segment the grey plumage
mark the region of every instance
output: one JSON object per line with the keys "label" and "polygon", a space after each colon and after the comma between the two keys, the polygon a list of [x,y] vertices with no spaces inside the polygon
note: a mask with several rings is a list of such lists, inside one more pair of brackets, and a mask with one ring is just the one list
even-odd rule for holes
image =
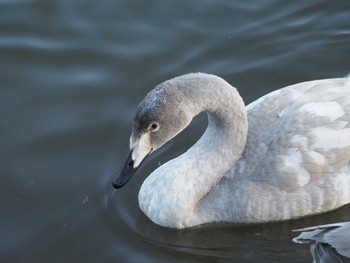
{"label": "grey plumage", "polygon": [[345,257],[350,258],[350,222],[342,222],[340,223],[328,224],[324,225],[314,226],[301,229],[293,230],[298,232],[302,232],[299,236],[293,239],[294,242],[299,243],[308,243],[313,242],[312,249],[314,259],[318,262],[332,262],[342,262],[340,258],[335,255],[333,250],[329,248],[329,246],[333,248],[341,255]]}

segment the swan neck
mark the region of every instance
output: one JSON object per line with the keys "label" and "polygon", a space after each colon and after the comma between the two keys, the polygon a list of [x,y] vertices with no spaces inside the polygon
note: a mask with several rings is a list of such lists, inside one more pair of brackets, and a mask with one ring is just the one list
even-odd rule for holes
{"label": "swan neck", "polygon": [[245,106],[242,99],[239,95],[235,88],[231,86],[221,91],[213,90],[203,110],[207,111],[208,115],[208,127],[199,141],[190,149],[189,153],[195,155],[194,158],[197,158],[197,161],[201,161],[207,163],[212,168],[206,173],[202,174],[203,177],[207,176],[213,185],[230,170],[233,168],[240,158],[245,148],[248,130],[248,124]]}
{"label": "swan neck", "polygon": [[216,162],[220,160],[220,166],[212,164],[219,171],[215,172],[222,177],[226,171],[231,170],[233,166],[237,163],[243,152],[246,144],[248,131],[248,123],[245,105],[237,90],[227,82],[219,78],[219,80],[214,80],[214,84],[206,86],[203,92],[203,86],[199,85],[194,92],[197,99],[194,99],[194,113],[197,114],[205,110],[208,115],[208,126],[205,132],[199,141],[191,148],[198,158],[202,158],[206,162]]}

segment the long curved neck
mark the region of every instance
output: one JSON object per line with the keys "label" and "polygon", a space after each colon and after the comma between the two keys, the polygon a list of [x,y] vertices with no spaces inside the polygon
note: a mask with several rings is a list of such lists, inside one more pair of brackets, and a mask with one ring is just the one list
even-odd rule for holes
{"label": "long curved neck", "polygon": [[190,79],[173,94],[186,100],[180,103],[179,107],[183,107],[191,119],[202,111],[207,111],[209,120],[207,129],[197,143],[182,155],[172,160],[155,170],[145,181],[139,193],[139,201],[141,209],[155,222],[164,226],[181,228],[206,222],[199,222],[200,218],[196,218],[196,205],[238,161],[244,150],[246,142],[248,126],[245,106],[236,89],[221,78],[211,75],[201,75]]}
{"label": "long curved neck", "polygon": [[182,188],[182,192],[188,192],[184,196],[188,196],[187,203],[194,205],[208,193],[218,182],[225,174],[233,168],[240,158],[245,148],[247,138],[248,128],[246,109],[243,101],[236,89],[226,82],[219,78],[214,80],[211,85],[203,86],[198,86],[192,91],[195,96],[201,94],[202,101],[198,103],[198,99],[193,101],[194,112],[208,111],[208,126],[205,132],[198,142],[184,154],[181,161],[184,162],[183,158],[190,161],[195,160],[192,164],[192,169],[183,175],[186,182],[194,181],[193,184],[185,184]]}

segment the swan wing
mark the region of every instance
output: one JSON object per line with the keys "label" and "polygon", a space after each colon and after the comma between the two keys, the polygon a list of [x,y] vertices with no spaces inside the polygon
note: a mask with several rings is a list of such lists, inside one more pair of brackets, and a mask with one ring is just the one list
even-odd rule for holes
{"label": "swan wing", "polygon": [[346,257],[350,257],[350,222],[343,222],[339,223],[322,225],[293,230],[299,232],[303,232],[299,236],[293,239],[294,242],[299,243],[307,243],[311,241],[315,241],[319,243],[328,244],[337,250],[338,253]]}
{"label": "swan wing", "polygon": [[293,192],[305,186],[316,183],[321,188],[333,188],[338,186],[347,187],[346,195],[340,198],[350,200],[350,170],[349,166],[350,156],[350,82],[348,78],[311,81],[297,84],[270,93],[247,106],[249,127],[247,145],[241,161],[237,166],[235,173],[250,177],[251,181],[259,181],[286,192]]}

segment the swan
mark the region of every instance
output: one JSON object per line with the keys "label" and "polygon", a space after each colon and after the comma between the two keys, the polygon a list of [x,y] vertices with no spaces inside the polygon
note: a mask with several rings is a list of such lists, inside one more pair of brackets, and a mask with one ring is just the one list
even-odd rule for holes
{"label": "swan", "polygon": [[140,189],[138,197],[140,209],[155,223],[165,227],[181,229],[209,223],[255,223],[285,220],[323,212],[335,209],[350,202],[350,78],[316,80],[292,85],[272,92],[251,103],[246,107],[236,88],[218,76],[204,73],[189,73],[163,82],[150,91],[138,106],[134,119],[130,141],[130,153],[124,167],[112,185],[118,189],[125,185],[140,166],[145,158],[179,133],[191,122],[192,118],[201,112],[206,111],[208,116],[208,127],[200,139],[184,153],[160,166],[146,178]]}
{"label": "swan", "polygon": [[315,262],[343,262],[333,250],[329,249],[329,246],[333,247],[339,254],[345,257],[350,258],[350,222],[342,222],[338,223],[314,226],[301,229],[293,230],[298,232],[302,232],[299,236],[293,239],[294,242],[303,244],[304,243],[308,243],[314,240],[314,244],[311,247],[311,251]]}

